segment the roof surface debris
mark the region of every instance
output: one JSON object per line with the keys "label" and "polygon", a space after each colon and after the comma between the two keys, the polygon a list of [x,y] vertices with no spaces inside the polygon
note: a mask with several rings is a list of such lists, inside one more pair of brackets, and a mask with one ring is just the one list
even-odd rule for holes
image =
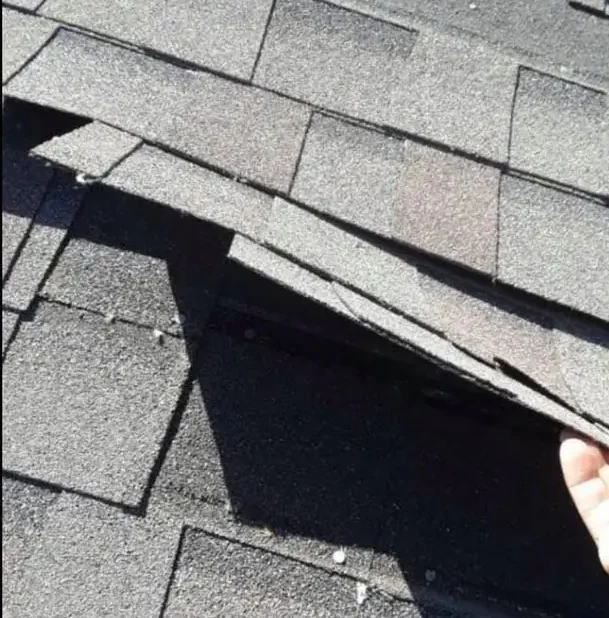
{"label": "roof surface debris", "polygon": [[609,614],[606,580],[598,568],[594,547],[576,521],[556,464],[557,428],[566,424],[609,446],[609,26],[606,2],[410,0],[222,0],[218,2],[12,0],[3,5],[3,561],[4,612],[14,617],[359,616],[374,618],[603,617]]}

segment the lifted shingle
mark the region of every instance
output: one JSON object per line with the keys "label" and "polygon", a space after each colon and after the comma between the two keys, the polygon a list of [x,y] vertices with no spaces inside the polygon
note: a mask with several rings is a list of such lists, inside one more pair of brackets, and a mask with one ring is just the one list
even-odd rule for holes
{"label": "lifted shingle", "polygon": [[76,2],[72,0],[50,0],[45,3],[41,10],[42,14],[173,56],[245,79],[250,77],[262,38],[272,2],[268,0],[225,0],[210,2],[191,0],[187,2],[169,2],[158,0],[142,2],[138,0],[111,0],[100,3],[95,0],[87,0]]}
{"label": "lifted shingle", "polygon": [[137,147],[141,143],[140,139],[131,135],[99,122],[94,121],[67,134],[61,135],[39,145],[32,150],[32,154],[64,167],[80,172],[92,177],[100,177],[106,174],[117,163]]}
{"label": "lifted shingle", "polygon": [[309,115],[305,106],[256,88],[235,83],[204,72],[186,70],[124,48],[61,29],[52,42],[9,84],[7,95],[103,121],[147,139],[184,152],[188,155],[226,169],[232,173],[286,192],[293,174]]}
{"label": "lifted shingle", "polygon": [[607,207],[583,198],[510,176],[503,176],[501,187],[498,277],[504,282],[603,319],[609,322],[609,211]]}
{"label": "lifted shingle", "polygon": [[3,463],[5,469],[131,506],[139,504],[180,393],[188,365],[181,343],[168,336],[160,346],[149,331],[120,323],[106,324],[102,317],[43,302],[38,308],[34,320],[22,323],[17,337],[9,348],[3,368]]}
{"label": "lifted shingle", "polygon": [[606,93],[526,68],[521,68],[515,102],[510,158],[510,162],[514,167],[600,194],[609,195],[609,110]]}
{"label": "lifted shingle", "polygon": [[50,38],[57,28],[57,24],[50,21],[21,13],[2,6],[2,80],[3,84],[23,66]]}

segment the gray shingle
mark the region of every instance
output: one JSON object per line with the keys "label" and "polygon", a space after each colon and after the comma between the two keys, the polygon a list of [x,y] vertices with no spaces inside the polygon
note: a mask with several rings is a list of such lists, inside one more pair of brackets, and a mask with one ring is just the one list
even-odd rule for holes
{"label": "gray shingle", "polygon": [[48,270],[67,233],[68,229],[80,207],[83,196],[83,189],[74,185],[70,178],[63,176],[53,185],[36,215],[26,243],[12,269],[8,280],[3,287],[3,301],[7,306],[19,310],[27,310],[33,301]]}
{"label": "gray shingle", "polygon": [[271,247],[316,270],[324,273],[329,277],[353,286],[408,315],[420,317],[423,311],[419,298],[417,271],[414,266],[374,245],[294,205],[276,198],[268,226],[263,235],[264,242]]}
{"label": "gray shingle", "polygon": [[250,86],[238,84],[207,73],[186,70],[123,48],[75,33],[60,31],[51,44],[10,83],[6,93],[15,97],[97,119],[226,169],[230,172],[284,191],[288,189],[294,170],[309,115],[305,106]]}
{"label": "gray shingle", "polygon": [[496,258],[499,170],[407,140],[405,147],[404,163],[393,231],[396,239],[442,257],[488,274],[494,275]]}
{"label": "gray shingle", "polygon": [[501,185],[498,277],[502,281],[588,313],[605,320],[609,319],[609,209],[591,201],[513,177],[504,176]]}
{"label": "gray shingle", "polygon": [[609,195],[609,175],[608,171],[609,151],[609,110],[606,93],[526,68],[521,68],[515,104],[510,157],[510,163],[515,167],[593,192]]}
{"label": "gray shingle", "polygon": [[346,113],[352,116],[382,121],[389,107],[399,103],[408,85],[403,80],[416,36],[415,32],[384,22],[374,20],[316,0],[279,0],[275,8],[255,76],[255,82],[324,107]]}
{"label": "gray shingle", "polygon": [[129,516],[117,509],[75,496],[62,494],[48,510],[43,535],[24,566],[24,574],[20,592],[6,599],[7,615],[28,617],[43,616],[50,618],[95,618],[110,616],[125,618],[135,616],[150,617],[159,615],[170,576],[180,531],[159,522]]}
{"label": "gray shingle", "polygon": [[107,185],[147,199],[165,204],[204,220],[212,222],[229,229],[238,231],[249,236],[257,237],[266,221],[271,207],[271,198],[263,193],[236,181],[228,179],[216,173],[150,146],[143,146],[127,158],[112,171],[104,181]]}
{"label": "gray shingle", "polygon": [[69,133],[55,137],[37,146],[32,150],[33,154],[54,163],[86,174],[93,177],[100,177],[107,173],[112,167],[133,150],[142,141],[138,138],[98,122],[92,122]]}
{"label": "gray shingle", "polygon": [[11,338],[13,334],[15,328],[19,320],[19,314],[9,311],[2,309],[2,355],[4,355],[7,345]]}
{"label": "gray shingle", "polygon": [[11,0],[11,4],[17,6],[30,10],[34,10],[38,8],[38,6],[45,0]]}
{"label": "gray shingle", "polygon": [[245,79],[250,78],[272,4],[272,0],[225,0],[210,2],[191,0],[187,2],[168,3],[164,0],[141,2],[137,0],[112,0],[101,3],[91,0],[75,2],[71,0],[48,0],[42,8],[41,13],[93,31],[105,34],[142,46]]}
{"label": "gray shingle", "polygon": [[181,313],[184,329],[189,333],[202,327],[215,297],[215,292],[225,255],[228,251],[231,235],[211,225],[160,205],[144,201],[100,187],[92,190],[72,228],[69,240],[43,289],[43,295],[54,300],[173,332],[180,332],[175,317]]}
{"label": "gray shingle", "polygon": [[48,508],[57,499],[57,493],[3,477],[2,482],[2,569],[3,605],[9,601],[13,595],[17,594],[22,584],[23,566],[36,543],[45,522]]}
{"label": "gray shingle", "polygon": [[517,77],[517,64],[510,58],[477,42],[437,34],[421,33],[413,52],[409,71],[404,77],[406,85],[400,107],[390,111],[401,112],[391,124],[397,127],[436,141],[496,160],[502,161],[507,160],[512,101]]}
{"label": "gray shingle", "polygon": [[132,506],[138,505],[179,395],[188,365],[181,343],[169,337],[162,346],[155,342],[149,331],[119,323],[107,326],[101,317],[42,302],[32,322],[24,322],[4,361],[3,382],[3,464],[6,469]]}
{"label": "gray shingle", "polygon": [[399,140],[318,114],[314,114],[305,144],[291,196],[320,211],[383,235],[390,236],[393,218],[393,211],[403,159],[403,144]]}
{"label": "gray shingle", "polygon": [[2,275],[4,280],[15,253],[25,238],[30,223],[42,201],[52,176],[52,171],[39,162],[28,157],[26,153],[7,147],[3,147],[2,164]]}
{"label": "gray shingle", "polygon": [[573,323],[560,324],[554,332],[554,339],[564,378],[569,386],[581,410],[589,415],[598,419],[609,425],[609,335],[606,329],[584,326]]}
{"label": "gray shingle", "polygon": [[25,64],[49,39],[57,28],[56,24],[45,19],[26,15],[20,12],[8,9],[2,6],[2,80],[3,84]]}

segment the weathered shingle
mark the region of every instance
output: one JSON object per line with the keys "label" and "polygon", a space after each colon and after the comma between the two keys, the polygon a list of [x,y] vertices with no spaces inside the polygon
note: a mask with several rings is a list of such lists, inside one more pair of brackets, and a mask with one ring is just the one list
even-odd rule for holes
{"label": "weathered shingle", "polygon": [[418,248],[491,275],[495,273],[497,233],[499,174],[497,169],[478,163],[407,140],[405,146],[404,163],[396,209],[393,233],[395,238]]}
{"label": "weathered shingle", "polygon": [[404,80],[412,48],[417,36],[415,32],[384,22],[379,21],[315,0],[279,0],[275,7],[255,77],[255,82],[324,107],[358,117],[381,122],[392,106],[400,103],[405,91],[409,86]]}
{"label": "weathered shingle", "polygon": [[63,494],[47,510],[47,517],[41,537],[23,568],[23,578],[18,592],[4,599],[7,615],[28,617],[41,616],[52,618],[96,618],[102,616],[114,616],[118,618],[159,616],[179,539],[179,529],[168,526],[161,522],[129,516],[116,509],[80,497]]}
{"label": "weathered shingle", "polygon": [[533,293],[593,315],[605,320],[609,319],[609,209],[592,201],[510,176],[503,176],[501,186],[498,276],[500,280]]}
{"label": "weathered shingle", "polygon": [[15,97],[97,119],[148,139],[182,151],[191,156],[224,168],[231,173],[286,191],[292,178],[309,114],[305,106],[250,86],[238,84],[206,73],[186,70],[123,48],[71,32],[60,31],[51,43],[9,85],[7,93]]}
{"label": "weathered shingle", "polygon": [[257,237],[265,223],[270,211],[272,199],[263,193],[243,184],[150,146],[143,146],[127,158],[112,171],[104,181],[107,185],[135,195],[167,205],[223,227],[240,232],[249,236]]}
{"label": "weathered shingle", "polygon": [[510,163],[515,167],[593,192],[609,195],[609,175],[608,171],[609,151],[609,110],[606,93],[526,68],[521,68],[515,102],[510,158]]}
{"label": "weathered shingle", "polygon": [[41,303],[33,321],[24,322],[8,352],[3,366],[3,465],[6,469],[135,507],[140,500],[178,398],[188,365],[180,342],[168,337],[163,345],[159,345],[147,330],[119,323],[105,324],[103,318],[52,304]]}
{"label": "weathered shingle", "polygon": [[23,66],[50,38],[57,28],[56,24],[45,19],[34,17],[2,6],[2,80],[3,84]]}
{"label": "weathered shingle", "polygon": [[403,155],[402,141],[319,114],[314,114],[305,144],[291,196],[322,212],[386,236],[390,236],[398,182],[402,167]]}
{"label": "weathered shingle", "polygon": [[41,10],[42,14],[94,31],[105,34],[191,62],[246,79],[250,78],[272,4],[271,0],[224,0],[212,2],[189,1],[169,4],[163,0],[141,2],[137,0],[112,0],[101,3],[91,0],[76,2],[69,0],[50,0],[45,3]]}
{"label": "weathered shingle", "polygon": [[33,154],[56,164],[84,173],[88,176],[97,177],[103,176],[118,162],[136,148],[141,140],[131,135],[99,122],[93,122],[68,133],[54,138],[37,146],[32,150]]}

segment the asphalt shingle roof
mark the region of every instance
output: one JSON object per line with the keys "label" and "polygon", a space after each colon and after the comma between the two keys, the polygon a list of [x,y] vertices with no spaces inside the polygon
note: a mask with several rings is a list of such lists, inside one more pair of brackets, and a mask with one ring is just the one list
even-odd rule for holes
{"label": "asphalt shingle roof", "polygon": [[3,7],[3,524],[6,535],[5,611],[15,616],[344,616],[469,617],[491,615],[607,616],[609,603],[592,544],[578,525],[556,471],[556,429],[565,423],[609,446],[609,216],[609,44],[609,22],[592,0],[575,9],[563,0],[500,2],[364,0],[222,0],[218,2],[15,0]]}

